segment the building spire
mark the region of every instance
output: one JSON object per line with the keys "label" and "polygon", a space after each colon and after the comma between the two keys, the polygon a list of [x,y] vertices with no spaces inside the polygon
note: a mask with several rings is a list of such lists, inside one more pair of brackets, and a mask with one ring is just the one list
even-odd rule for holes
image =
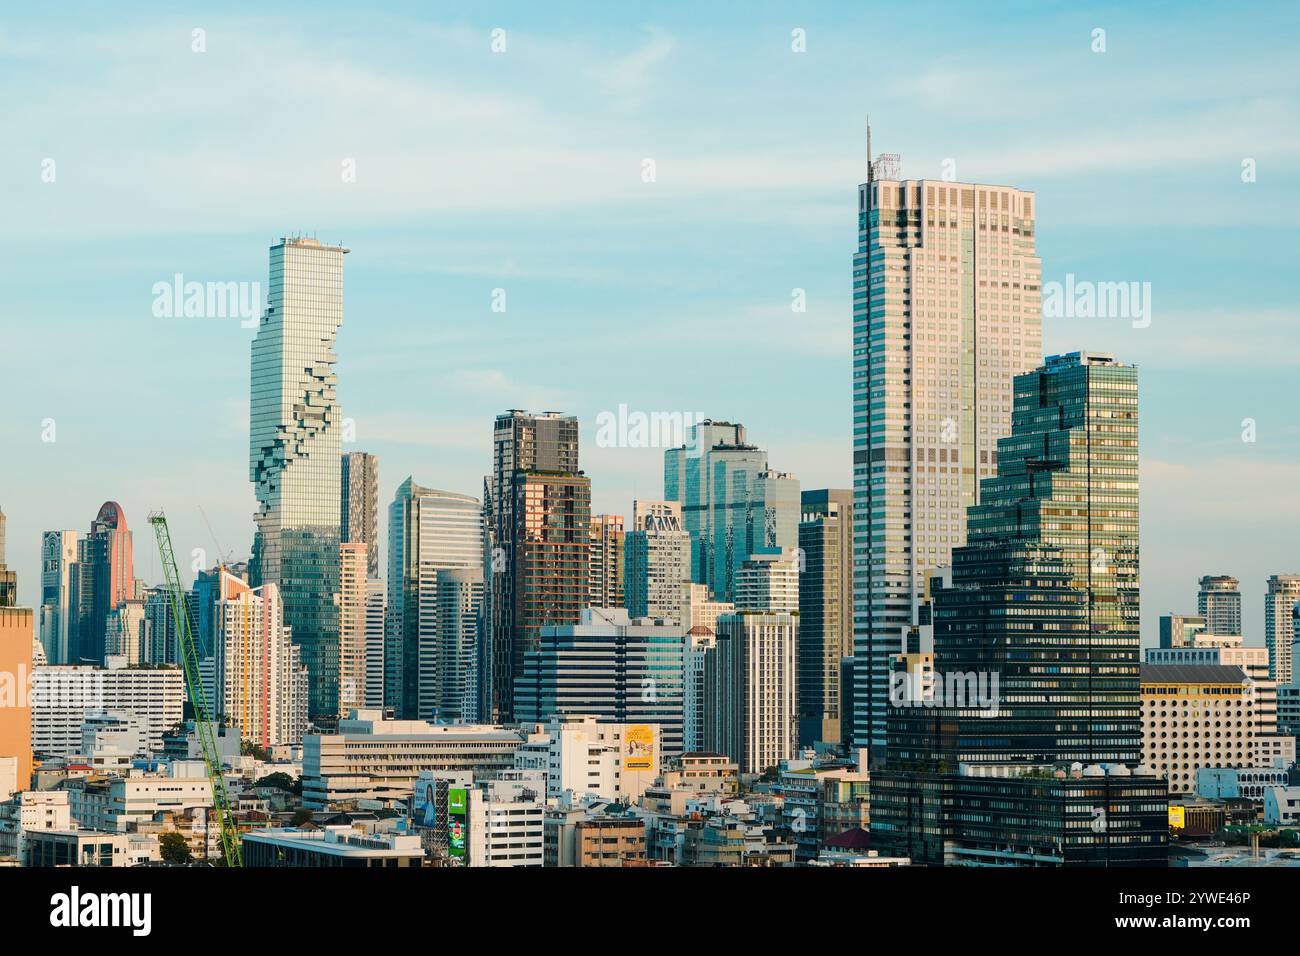
{"label": "building spire", "polygon": [[870,184],[873,180],[872,147],[871,125],[870,125],[869,114],[867,118],[866,135],[867,182]]}

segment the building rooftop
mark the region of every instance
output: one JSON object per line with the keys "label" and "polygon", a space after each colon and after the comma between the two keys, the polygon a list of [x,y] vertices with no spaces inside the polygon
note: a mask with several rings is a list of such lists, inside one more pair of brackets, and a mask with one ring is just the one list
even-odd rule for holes
{"label": "building rooftop", "polygon": [[1241,684],[1248,681],[1246,674],[1240,667],[1222,665],[1154,664],[1142,663],[1140,667],[1140,683],[1145,684]]}

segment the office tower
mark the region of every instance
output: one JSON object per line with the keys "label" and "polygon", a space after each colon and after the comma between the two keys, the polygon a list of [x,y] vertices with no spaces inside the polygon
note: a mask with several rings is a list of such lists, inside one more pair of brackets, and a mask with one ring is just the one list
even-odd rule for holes
{"label": "office tower", "polygon": [[376,577],[366,581],[365,631],[366,659],[365,708],[383,708],[384,698],[384,660],[386,633],[387,592],[385,582]]}
{"label": "office tower", "polygon": [[735,609],[740,612],[776,612],[799,615],[799,558],[794,551],[784,553],[777,549],[762,549],[750,555],[742,564],[735,577]]}
{"label": "office tower", "polygon": [[16,573],[7,568],[5,556],[5,527],[6,519],[2,509],[0,509],[0,607],[12,607],[16,605],[17,596]]}
{"label": "office tower", "polygon": [[1204,617],[1193,615],[1171,614],[1161,615],[1159,622],[1159,647],[1166,648],[1204,646],[1204,636],[1206,632],[1206,622]]}
{"label": "office tower", "polygon": [[340,537],[342,542],[368,544],[367,578],[379,578],[378,501],[378,460],[376,456],[363,452],[352,452],[341,455]]}
{"label": "office tower", "polygon": [[684,527],[692,537],[692,580],[708,585],[716,599],[727,601],[734,599],[734,574],[748,556],[764,548],[797,548],[800,501],[798,481],[791,475],[769,469],[766,452],[747,442],[743,424],[705,421],[691,427],[683,447],[664,450],[664,498],[681,503]]}
{"label": "office tower", "polygon": [[627,608],[632,618],[649,617],[680,625],[684,623],[683,606],[684,589],[691,576],[691,537],[683,528],[680,502],[635,500],[633,504],[633,528],[627,533],[625,541],[625,574],[624,583]]}
{"label": "office tower", "polygon": [[240,730],[241,737],[265,748],[274,744],[299,744],[308,727],[307,702],[300,689],[308,674],[300,658],[300,646],[293,642],[283,617],[283,605],[278,586],[271,582],[254,589],[236,576],[221,572],[221,598],[216,666],[221,678],[219,714]]}
{"label": "office tower", "polygon": [[529,471],[571,476],[580,474],[577,418],[550,411],[536,415],[515,408],[497,416],[494,425],[494,469],[485,483],[485,507],[487,522],[484,538],[492,591],[485,596],[487,633],[480,666],[482,719],[508,720],[515,673],[524,651],[517,643],[516,592],[519,570],[516,563],[516,536],[519,532],[517,480]]}
{"label": "office tower", "polygon": [[[921,700],[892,681],[886,768],[873,774],[872,836],[894,852],[904,851],[916,861],[1109,865],[1163,865],[1167,828],[1162,785],[1136,770],[1142,755],[1138,647],[1137,370],[1095,352],[1049,357],[1042,368],[1015,379],[1013,430],[998,442],[998,475],[983,480],[981,502],[968,510],[968,544],[953,551],[952,587],[936,592],[932,700]],[[1079,811],[1105,822],[1063,841]]]}
{"label": "office tower", "polygon": [[310,713],[313,718],[334,718],[339,700],[338,563],[342,418],[336,395],[335,338],[343,319],[343,256],[349,251],[306,238],[286,238],[270,248],[270,276],[267,307],[251,347],[250,470],[258,504],[249,582],[254,588],[273,582],[280,589],[285,623],[302,652],[310,677]]}
{"label": "office tower", "polygon": [[422,487],[409,478],[400,485],[389,509],[388,626],[384,666],[386,703],[402,719],[460,719],[466,712],[463,689],[472,685],[476,661],[478,625],[483,591],[483,513],[479,500],[470,496]]}
{"label": "office tower", "polygon": [[249,579],[249,567],[247,562],[223,562],[206,570],[199,570],[187,599],[191,599],[191,625],[200,661],[215,655],[216,636],[219,628],[219,620],[221,593],[221,576],[223,572],[247,583]]}
{"label": "office tower", "polygon": [[339,694],[338,713],[342,716],[365,706],[365,692],[367,684],[367,576],[370,546],[364,542],[346,542],[340,544],[339,630],[340,636]]}
{"label": "office tower", "polygon": [[625,607],[624,591],[625,585],[624,545],[625,533],[623,515],[592,515],[590,527],[591,535],[589,558],[589,607],[614,608]]}
{"label": "office tower", "polygon": [[69,662],[100,664],[104,663],[106,631],[110,611],[134,595],[133,550],[131,533],[120,505],[110,501],[102,505],[87,535],[77,541],[78,558],[70,570],[70,621],[75,623],[75,641],[70,627]]}
{"label": "office tower", "polygon": [[852,531],[853,493],[850,489],[824,489],[802,492],[802,516],[799,528],[799,548],[803,558],[799,579],[798,689],[799,693],[799,742],[807,747],[821,741],[839,744],[841,740],[842,701],[840,691],[842,661],[853,653],[853,535]]}
{"label": "office tower", "polygon": [[1210,575],[1199,578],[1198,605],[1198,614],[1206,620],[1206,633],[1210,635],[1241,635],[1241,598],[1238,579],[1225,575]]}
{"label": "office tower", "polygon": [[1267,579],[1264,620],[1265,632],[1265,644],[1269,653],[1270,677],[1279,684],[1288,684],[1293,682],[1292,649],[1295,634],[1292,622],[1294,609],[1300,601],[1300,575],[1290,574],[1274,574]]}
{"label": "office tower", "polygon": [[867,182],[858,187],[858,250],[854,257],[853,394],[855,687],[854,742],[878,754],[885,743],[889,660],[904,649],[909,630],[918,624],[920,597],[930,570],[951,564],[951,551],[965,542],[965,509],[980,502],[980,480],[997,473],[997,440],[1010,432],[1013,378],[1041,363],[1041,265],[1035,249],[1034,193],[1003,186],[897,178],[897,156],[869,164]]}
{"label": "office tower", "polygon": [[71,584],[72,566],[76,562],[78,533],[74,530],[46,531],[42,537],[41,560],[42,564],[40,621],[40,638],[48,663],[61,664],[69,661],[72,596]]}
{"label": "office tower", "polygon": [[513,673],[518,674],[528,653],[538,648],[543,627],[578,624],[588,599],[590,501],[590,479],[581,474],[558,474],[533,471],[515,476],[515,520],[513,563]]}
{"label": "office tower", "polygon": [[0,789],[25,790],[29,788],[33,763],[32,700],[27,697],[28,678],[33,672],[33,611],[4,604],[0,609],[0,674],[5,675],[10,686],[4,706],[0,706]]}
{"label": "office tower", "polygon": [[658,726],[663,756],[681,755],[683,744],[684,639],[680,627],[632,622],[625,609],[582,608],[579,623],[539,626],[537,643],[523,658],[514,694],[515,716],[518,722],[546,722],[557,716],[590,715],[602,723],[650,724]]}
{"label": "office tower", "polygon": [[705,731],[711,749],[735,759],[742,773],[761,773],[794,756],[797,749],[796,647],[798,615],[784,612],[737,612],[719,617],[716,642],[706,666],[710,698],[706,703]]}

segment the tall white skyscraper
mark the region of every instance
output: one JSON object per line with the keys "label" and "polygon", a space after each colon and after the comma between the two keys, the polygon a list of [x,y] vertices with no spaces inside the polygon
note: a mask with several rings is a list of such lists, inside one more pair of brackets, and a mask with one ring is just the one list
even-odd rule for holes
{"label": "tall white skyscraper", "polygon": [[284,619],[300,648],[310,675],[310,710],[312,717],[334,717],[339,702],[339,630],[336,600],[339,579],[341,411],[336,397],[335,338],[343,319],[343,257],[349,250],[305,238],[287,238],[271,247],[268,302],[251,349],[250,472],[258,503],[250,583],[255,587],[268,583],[278,584],[284,604]]}
{"label": "tall white skyscraper", "polygon": [[42,591],[39,626],[41,642],[49,664],[69,664],[69,628],[76,625],[70,621],[71,601],[71,569],[77,558],[77,546],[78,532],[74,530],[48,531],[43,534],[41,556],[42,566],[41,585]]}
{"label": "tall white skyscraper", "polygon": [[1293,666],[1292,645],[1294,641],[1293,616],[1296,605],[1300,602],[1300,574],[1277,574],[1268,577],[1265,601],[1265,644],[1268,650],[1270,678],[1280,684],[1290,684],[1293,680]]}
{"label": "tall white skyscraper", "polygon": [[395,708],[400,719],[459,719],[467,716],[464,694],[478,685],[470,671],[477,671],[478,623],[483,594],[483,513],[480,501],[474,497],[422,487],[408,477],[399,487],[389,510],[388,619],[384,666],[385,704]]}
{"label": "tall white skyscraper", "polygon": [[899,178],[895,156],[872,163],[867,182],[858,187],[858,249],[854,259],[853,415],[854,521],[854,745],[883,747],[890,656],[909,650],[909,637],[919,642],[918,615],[928,572],[950,564],[953,547],[964,545],[966,508],[979,501],[979,481],[997,472],[997,440],[1011,433],[1013,377],[1041,364],[1041,262],[1035,250],[1034,194],[1006,186]]}

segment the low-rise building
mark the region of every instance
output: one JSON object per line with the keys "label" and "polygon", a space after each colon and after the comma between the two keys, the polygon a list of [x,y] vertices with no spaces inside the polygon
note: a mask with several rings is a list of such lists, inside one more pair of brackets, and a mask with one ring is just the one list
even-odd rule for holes
{"label": "low-rise building", "polygon": [[1177,797],[1194,791],[1198,768],[1250,767],[1254,761],[1254,739],[1258,730],[1253,683],[1239,667],[1216,665],[1141,664],[1141,680],[1143,763],[1155,773],[1166,778],[1170,794]]}
{"label": "low-rise building", "polygon": [[471,770],[477,778],[491,778],[514,767],[514,752],[526,741],[524,732],[492,725],[447,725],[415,720],[389,720],[379,710],[356,710],[350,718],[339,721],[338,734],[314,734],[304,737],[303,776],[303,803],[314,810],[344,801],[372,801],[379,805],[404,807],[413,793],[415,782],[422,771]]}
{"label": "low-rise building", "polygon": [[424,854],[419,836],[399,833],[362,832],[349,825],[307,829],[267,829],[245,834],[242,839],[242,856],[245,867],[404,868],[422,867]]}
{"label": "low-rise building", "polygon": [[1293,826],[1300,825],[1300,787],[1273,787],[1264,792],[1264,821],[1269,824],[1283,826]]}

